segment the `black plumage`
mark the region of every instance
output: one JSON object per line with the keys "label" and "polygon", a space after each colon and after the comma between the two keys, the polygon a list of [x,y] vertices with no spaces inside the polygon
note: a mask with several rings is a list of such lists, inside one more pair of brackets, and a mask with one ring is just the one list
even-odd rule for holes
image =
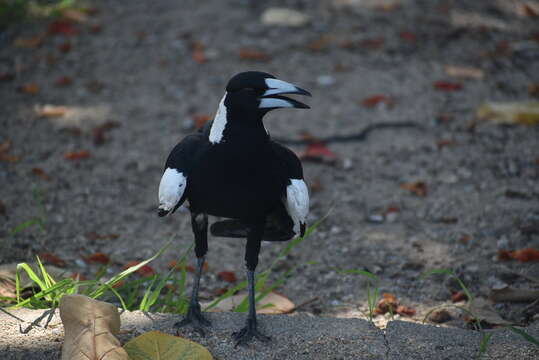
{"label": "black plumage", "polygon": [[211,225],[210,230],[214,236],[247,238],[245,257],[249,287],[249,312],[246,327],[234,335],[239,343],[248,342],[253,336],[262,340],[269,339],[257,331],[254,298],[254,272],[257,265],[261,241],[285,241],[304,234],[309,199],[300,161],[292,151],[273,141],[263,125],[262,118],[268,111],[282,107],[309,108],[305,104],[282,95],[287,94],[310,95],[307,91],[262,72],[250,72],[239,73],[230,80],[214,120],[210,122],[199,132],[188,136],[175,146],[167,159],[159,190],[159,215],[164,216],[173,213],[184,201],[188,201],[191,214],[197,260],[197,271],[188,315],[177,326],[193,323],[197,327],[210,324],[201,313],[198,301],[198,289],[201,271],[208,248],[207,241],[208,215],[226,218]]}

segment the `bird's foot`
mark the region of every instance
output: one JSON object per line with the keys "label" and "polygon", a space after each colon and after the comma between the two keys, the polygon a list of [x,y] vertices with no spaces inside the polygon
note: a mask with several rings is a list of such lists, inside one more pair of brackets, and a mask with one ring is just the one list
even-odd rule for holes
{"label": "bird's foot", "polygon": [[211,322],[205,318],[202,314],[200,306],[197,302],[196,304],[190,304],[187,314],[184,319],[174,324],[174,327],[178,329],[190,324],[194,327],[192,328],[203,337],[205,336],[204,326],[205,328],[211,326]]}
{"label": "bird's foot", "polygon": [[271,340],[271,338],[263,334],[257,330],[256,319],[248,319],[245,327],[239,331],[232,334],[233,337],[236,341],[235,348],[239,345],[244,345],[251,341],[253,337],[263,342],[267,342]]}

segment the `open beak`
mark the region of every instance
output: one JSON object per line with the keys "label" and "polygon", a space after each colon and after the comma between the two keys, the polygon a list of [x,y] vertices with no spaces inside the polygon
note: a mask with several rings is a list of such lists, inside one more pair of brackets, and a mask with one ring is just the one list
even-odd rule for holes
{"label": "open beak", "polygon": [[261,97],[259,108],[271,109],[282,108],[299,108],[306,109],[310,108],[308,105],[282,95],[287,94],[291,94],[311,96],[309,92],[290,83],[278,79],[268,78],[265,81],[268,88]]}

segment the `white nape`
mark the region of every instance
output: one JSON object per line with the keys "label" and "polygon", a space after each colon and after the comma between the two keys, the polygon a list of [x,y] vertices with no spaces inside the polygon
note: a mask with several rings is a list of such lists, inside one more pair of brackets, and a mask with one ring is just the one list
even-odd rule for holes
{"label": "white nape", "polygon": [[261,98],[259,108],[277,108],[294,107],[294,105],[290,102],[283,99],[271,98]]}
{"label": "white nape", "polygon": [[167,168],[164,173],[162,177],[160,182],[158,195],[159,199],[159,209],[162,209],[166,211],[170,211],[177,205],[181,198],[185,190],[187,182],[187,178],[182,173],[175,169]]}
{"label": "white nape", "polygon": [[290,92],[294,92],[298,90],[297,87],[287,82],[278,79],[268,78],[264,80],[268,88],[263,95],[264,96],[272,95],[281,93]]}
{"label": "white nape", "polygon": [[219,106],[213,122],[212,126],[210,130],[209,141],[214,144],[219,143],[222,139],[224,130],[226,126],[227,120],[227,111],[226,107],[224,103],[227,95],[226,91],[219,104]]}
{"label": "white nape", "polygon": [[291,184],[287,186],[286,193],[286,199],[283,199],[284,204],[289,215],[292,219],[294,223],[294,232],[299,235],[300,231],[300,224],[305,223],[309,208],[309,196],[307,187],[305,183],[302,179],[290,179]]}

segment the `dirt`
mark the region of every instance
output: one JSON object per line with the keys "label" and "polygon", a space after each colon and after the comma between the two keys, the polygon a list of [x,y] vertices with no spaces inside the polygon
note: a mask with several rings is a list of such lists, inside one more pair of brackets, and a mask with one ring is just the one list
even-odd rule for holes
{"label": "dirt", "polygon": [[[318,137],[361,132],[368,124],[415,121],[421,128],[387,128],[373,131],[365,141],[327,144],[339,159],[336,164],[304,162],[305,177],[312,186],[310,224],[329,214],[320,226],[278,267],[275,276],[301,263],[280,291],[297,304],[316,298],[302,310],[316,314],[366,318],[367,283],[363,276],[341,274],[335,269],[366,269],[379,276],[381,292],[394,293],[401,303],[418,310],[412,321],[419,321],[431,307],[450,303],[451,294],[459,289],[458,284],[438,276],[425,279],[421,275],[430,269],[453,268],[475,296],[487,297],[493,285],[538,288],[539,262],[499,261],[499,249],[539,248],[539,164],[538,126],[503,126],[474,120],[476,108],[486,101],[530,101],[529,85],[539,83],[539,28],[531,10],[522,12],[521,2],[485,1],[400,1],[400,6],[350,0],[253,2],[239,1],[168,1],[92,2],[100,12],[77,26],[80,34],[48,36],[39,48],[21,48],[14,45],[15,39],[44,34],[47,23],[19,24],[0,32],[0,73],[14,73],[15,80],[0,82],[0,143],[11,140],[9,154],[19,158],[17,162],[0,161],[0,197],[6,212],[0,215],[0,263],[31,261],[36,254],[47,252],[62,257],[73,271],[85,272],[81,258],[99,251],[109,255],[119,265],[148,258],[174,237],[172,248],[152,265],[160,272],[193,242],[186,211],[165,219],[157,218],[157,189],[166,155],[178,141],[192,130],[193,114],[214,114],[228,79],[237,72],[252,69],[264,70],[313,92],[310,111],[274,111],[264,121],[272,136],[296,139],[304,130]],[[243,241],[210,238],[209,269],[200,284],[206,297],[228,284],[215,276],[219,271],[233,271],[242,279]],[[310,24],[295,28],[262,25],[259,17],[268,6],[286,6],[311,16]],[[521,325],[537,320],[537,310],[523,309],[529,304],[501,303],[494,307],[503,317]],[[445,73],[445,65],[469,66],[483,70],[483,79],[456,79]],[[48,104],[68,107],[72,110],[61,118],[36,117],[35,109]],[[285,245],[264,243],[259,268],[265,269]],[[245,47],[271,55],[268,62],[244,60],[238,54]],[[395,102],[366,108],[361,101],[381,93]],[[109,130],[95,143],[94,128],[108,121],[121,125]],[[419,196],[400,186],[419,181],[426,185],[426,196]],[[198,63],[191,54],[194,43],[203,44],[207,62]],[[460,89],[439,90],[433,84],[438,81],[462,84]],[[66,153],[85,150],[91,156],[78,160],[65,159]],[[41,216],[43,229],[36,224],[12,233],[22,223]],[[39,91],[34,95],[17,90],[21,85],[36,83]],[[71,77],[72,85],[60,87],[54,83],[63,76]],[[375,222],[390,208],[398,210]],[[466,326],[458,317],[451,325]],[[297,153],[306,146],[292,146]]]}

